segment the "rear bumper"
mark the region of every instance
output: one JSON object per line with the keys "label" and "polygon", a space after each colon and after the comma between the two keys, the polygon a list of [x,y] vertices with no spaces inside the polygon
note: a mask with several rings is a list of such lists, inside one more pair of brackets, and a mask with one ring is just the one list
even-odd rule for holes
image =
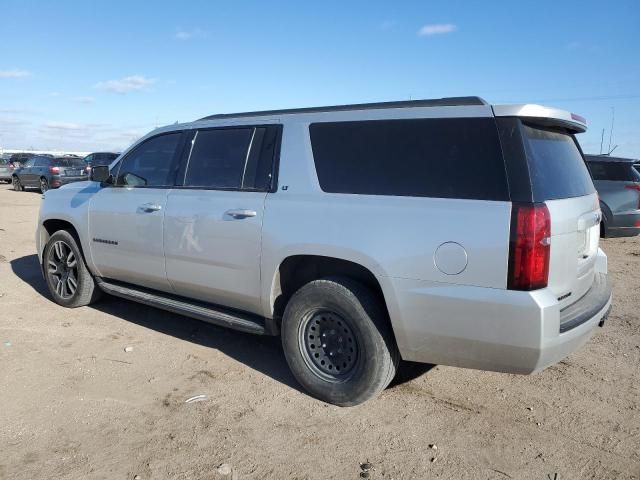
{"label": "rear bumper", "polygon": [[640,235],[640,210],[639,210],[630,213],[618,214],[613,215],[613,220],[610,225],[607,225],[606,233],[608,237],[626,237]]}
{"label": "rear bumper", "polygon": [[50,181],[50,187],[55,188],[71,183],[85,181],[89,179],[87,175],[82,176],[76,176],[72,177],[64,176],[53,176]]}
{"label": "rear bumper", "polygon": [[557,298],[547,289],[528,292],[443,284],[402,279],[392,279],[396,303],[388,302],[394,330],[402,358],[406,360],[510,373],[529,374],[543,369],[559,361],[588,341],[597,325],[607,317],[611,304],[611,292],[605,273],[599,272],[591,290],[574,304],[561,312]]}

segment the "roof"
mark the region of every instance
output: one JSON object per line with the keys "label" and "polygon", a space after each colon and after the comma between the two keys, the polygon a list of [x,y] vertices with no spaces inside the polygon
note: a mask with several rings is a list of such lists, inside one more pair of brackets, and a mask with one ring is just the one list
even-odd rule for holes
{"label": "roof", "polygon": [[614,157],[604,154],[597,155],[595,154],[584,154],[587,161],[607,162],[616,163],[629,163],[633,164],[640,163],[640,159],[635,159],[620,157]]}
{"label": "roof", "polygon": [[480,97],[474,96],[467,97],[449,97],[437,99],[432,99],[386,102],[368,103],[313,107],[291,109],[273,110],[211,115],[198,120],[227,119],[260,116],[312,113],[339,111],[364,110],[377,109],[405,108],[426,107],[459,106],[483,106],[489,104]]}

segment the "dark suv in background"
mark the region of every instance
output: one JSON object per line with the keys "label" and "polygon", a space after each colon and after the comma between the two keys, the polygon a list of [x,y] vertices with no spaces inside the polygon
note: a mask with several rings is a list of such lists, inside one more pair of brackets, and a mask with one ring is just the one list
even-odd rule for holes
{"label": "dark suv in background", "polygon": [[96,152],[90,154],[83,158],[83,160],[89,170],[94,166],[107,166],[111,164],[119,155],[119,153],[107,152]]}
{"label": "dark suv in background", "polygon": [[21,191],[27,188],[39,188],[43,193],[50,188],[56,188],[68,183],[79,181],[83,181],[88,179],[88,173],[85,162],[81,158],[68,156],[63,157],[36,156],[30,159],[14,172],[12,178],[14,190]]}
{"label": "dark suv in background", "polygon": [[617,157],[612,157],[604,155],[584,155],[589,166],[595,186],[599,194],[600,204],[603,215],[601,226],[601,236],[606,237],[634,236],[640,234],[640,173],[634,165],[638,165],[639,160]]}

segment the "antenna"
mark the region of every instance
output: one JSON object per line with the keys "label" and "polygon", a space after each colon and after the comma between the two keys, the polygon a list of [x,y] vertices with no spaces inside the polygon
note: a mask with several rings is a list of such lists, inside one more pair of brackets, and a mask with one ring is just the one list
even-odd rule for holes
{"label": "antenna", "polygon": [[611,155],[611,154],[618,146],[619,145],[615,145],[608,153],[607,155]]}
{"label": "antenna", "polygon": [[600,150],[599,154],[602,155],[603,140],[604,138],[605,129],[603,127],[601,134],[601,139]]}
{"label": "antenna", "polygon": [[611,153],[611,144],[613,131],[614,127],[615,113],[615,107],[611,106],[612,113],[611,128],[610,132],[608,149]]}

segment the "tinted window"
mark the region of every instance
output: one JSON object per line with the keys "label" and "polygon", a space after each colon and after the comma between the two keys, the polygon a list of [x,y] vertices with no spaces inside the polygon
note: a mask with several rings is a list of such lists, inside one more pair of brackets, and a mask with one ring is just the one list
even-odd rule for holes
{"label": "tinted window", "polygon": [[110,165],[118,156],[118,154],[108,153],[98,153],[93,155],[93,159],[91,160],[91,164],[97,166]]}
{"label": "tinted window", "polygon": [[25,168],[33,167],[34,165],[34,161],[33,159],[29,159],[29,160],[24,161],[22,165]]}
{"label": "tinted window", "polygon": [[184,185],[197,187],[220,188],[228,188],[237,189],[242,187],[244,178],[246,174],[249,149],[255,129],[251,128],[233,128],[227,129],[199,130],[196,134],[188,162]]}
{"label": "tinted window", "polygon": [[34,166],[36,167],[40,167],[49,166],[50,162],[50,159],[41,157],[37,157],[35,158],[34,159]]}
{"label": "tinted window", "polygon": [[589,165],[593,179],[596,180],[623,181],[637,181],[637,173],[633,168],[631,164],[610,162],[589,162]]}
{"label": "tinted window", "polygon": [[84,167],[85,165],[82,159],[78,158],[68,158],[60,157],[49,160],[52,165],[63,167]]}
{"label": "tinted window", "polygon": [[311,124],[310,130],[314,159],[321,187],[325,192],[382,195],[420,196],[493,200],[508,200],[508,194],[505,170],[494,119],[470,118],[466,119],[427,119],[323,123]]}
{"label": "tinted window", "polygon": [[589,171],[573,136],[563,132],[523,125],[523,129],[529,169],[534,199],[540,201],[581,196],[587,195],[595,192]]}
{"label": "tinted window", "polygon": [[139,145],[133,150],[119,163],[120,167],[116,179],[116,185],[137,186],[167,186],[174,184],[172,176],[174,161],[182,133],[180,131],[151,138]]}

